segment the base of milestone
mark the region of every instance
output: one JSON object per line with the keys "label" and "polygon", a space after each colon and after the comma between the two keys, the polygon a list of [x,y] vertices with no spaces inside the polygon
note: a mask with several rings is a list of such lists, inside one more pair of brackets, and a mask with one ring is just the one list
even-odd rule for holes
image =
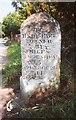
{"label": "base of milestone", "polygon": [[57,91],[58,87],[59,89],[59,82],[60,84],[59,80],[60,81],[59,79],[58,82],[54,82],[57,80],[53,81],[55,80],[42,80],[44,79],[34,80],[35,79],[27,80],[26,78],[26,80],[22,78],[22,75],[20,78],[20,89],[22,97],[24,98],[25,104],[33,103],[37,103],[35,102],[40,101],[52,94],[53,92]]}

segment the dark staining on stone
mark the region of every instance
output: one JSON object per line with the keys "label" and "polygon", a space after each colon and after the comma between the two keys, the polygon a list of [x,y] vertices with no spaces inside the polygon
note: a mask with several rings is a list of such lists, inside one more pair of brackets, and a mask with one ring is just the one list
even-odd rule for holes
{"label": "dark staining on stone", "polygon": [[45,13],[45,15],[48,17],[46,18],[50,18],[50,15]]}
{"label": "dark staining on stone", "polygon": [[43,21],[41,24],[41,27],[46,25],[47,24],[49,23],[47,21]]}
{"label": "dark staining on stone", "polygon": [[44,21],[40,24],[42,25],[40,26],[44,32],[49,32],[54,30],[55,26],[55,24],[50,22]]}
{"label": "dark staining on stone", "polygon": [[40,16],[40,18],[46,19],[50,18],[50,15],[44,12],[42,13],[41,11]]}
{"label": "dark staining on stone", "polygon": [[26,31],[30,33],[30,32],[34,30],[34,28],[36,25],[34,22],[33,23],[29,25],[30,24],[26,25],[25,25],[24,29],[28,30]]}

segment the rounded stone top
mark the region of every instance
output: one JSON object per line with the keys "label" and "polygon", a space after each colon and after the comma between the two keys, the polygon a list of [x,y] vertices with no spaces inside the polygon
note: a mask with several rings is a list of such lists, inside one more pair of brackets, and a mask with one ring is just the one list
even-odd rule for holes
{"label": "rounded stone top", "polygon": [[[56,27],[60,28],[59,25],[59,24],[53,17],[48,14],[44,12],[39,12],[41,13],[37,13],[33,14],[26,19],[22,24],[21,27],[21,31],[23,31],[25,29],[34,30],[32,29],[37,28],[42,28],[42,31],[46,32],[50,32],[50,31],[55,29]],[[27,31],[28,31],[29,30],[27,30]]]}

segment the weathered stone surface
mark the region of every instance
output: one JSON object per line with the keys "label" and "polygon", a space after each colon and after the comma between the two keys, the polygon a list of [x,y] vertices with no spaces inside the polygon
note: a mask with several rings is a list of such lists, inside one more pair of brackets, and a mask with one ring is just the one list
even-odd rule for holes
{"label": "weathered stone surface", "polygon": [[[61,35],[59,23],[52,17],[45,13],[40,12],[42,13],[37,13],[32,15],[25,20],[21,27],[21,40],[22,58],[22,75],[20,79],[20,88],[23,95],[26,101],[27,102],[34,94],[35,96],[35,100],[36,98],[38,99],[40,93],[40,97],[41,97],[43,93],[45,97],[46,90],[49,90],[50,88],[51,93],[57,89],[59,89],[58,88],[60,81],[60,61],[61,43]],[[38,98],[37,96],[38,93]]]}

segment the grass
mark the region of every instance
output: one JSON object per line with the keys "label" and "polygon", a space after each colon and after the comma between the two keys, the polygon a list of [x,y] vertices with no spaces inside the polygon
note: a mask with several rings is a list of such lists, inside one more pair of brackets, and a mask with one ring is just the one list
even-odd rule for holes
{"label": "grass", "polygon": [[12,84],[14,81],[14,83],[18,81],[19,82],[18,80],[21,74],[21,51],[20,44],[16,42],[12,42],[14,43],[11,43],[9,47],[7,53],[8,51],[8,63],[3,71],[3,82],[4,86],[10,85],[12,81]]}

